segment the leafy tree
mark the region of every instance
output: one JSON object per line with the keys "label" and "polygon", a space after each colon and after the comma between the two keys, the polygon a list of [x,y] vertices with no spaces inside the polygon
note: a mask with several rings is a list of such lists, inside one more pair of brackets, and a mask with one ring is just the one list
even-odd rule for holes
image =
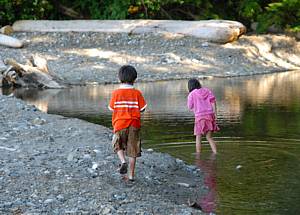
{"label": "leafy tree", "polygon": [[258,22],[258,31],[265,32],[270,26],[274,26],[291,31],[300,31],[300,0],[242,0],[238,1],[232,0],[34,0],[30,1],[26,0],[0,0],[0,25],[10,24],[16,20],[21,19],[165,19],[192,20],[215,19],[227,19],[240,21],[247,26],[254,22]]}
{"label": "leafy tree", "polygon": [[281,1],[276,2],[272,3],[269,3],[267,7],[265,9],[265,13],[263,13],[259,14],[258,19],[259,23],[258,27],[258,31],[262,32],[266,31],[266,30],[269,26],[274,25],[277,27],[281,27],[292,31],[299,31],[300,33],[300,1],[298,0],[283,0]]}

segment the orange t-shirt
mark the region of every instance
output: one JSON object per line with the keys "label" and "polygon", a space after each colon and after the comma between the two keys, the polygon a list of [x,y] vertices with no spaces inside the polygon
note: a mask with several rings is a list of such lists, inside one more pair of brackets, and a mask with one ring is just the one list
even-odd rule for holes
{"label": "orange t-shirt", "polygon": [[109,109],[113,111],[112,120],[112,124],[115,132],[121,130],[130,126],[134,126],[135,127],[140,128],[140,112],[144,110],[147,105],[142,94],[138,89],[134,89],[132,85],[122,85],[119,89],[113,91],[111,101],[110,99]]}

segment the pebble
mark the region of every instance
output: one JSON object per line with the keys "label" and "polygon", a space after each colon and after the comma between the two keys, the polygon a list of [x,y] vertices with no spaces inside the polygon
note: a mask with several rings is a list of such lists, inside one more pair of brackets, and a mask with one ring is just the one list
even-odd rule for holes
{"label": "pebble", "polygon": [[237,165],[236,168],[236,170],[240,170],[243,166],[241,165]]}
{"label": "pebble", "polygon": [[101,213],[101,214],[105,215],[111,213],[111,209],[109,208],[104,208]]}
{"label": "pebble", "polygon": [[190,186],[190,185],[186,183],[182,183],[181,182],[177,183],[178,185],[189,188]]}
{"label": "pebble", "polygon": [[84,154],[83,159],[88,160],[92,159],[91,158],[91,155],[87,154]]}
{"label": "pebble", "polygon": [[67,160],[69,161],[73,161],[74,157],[74,152],[73,154],[72,152],[68,154]]}
{"label": "pebble", "polygon": [[44,204],[49,204],[54,202],[54,199],[46,199],[44,202]]}
{"label": "pebble", "polygon": [[208,42],[205,42],[200,45],[203,47],[208,47],[209,46]]}
{"label": "pebble", "polygon": [[150,153],[153,152],[154,152],[154,150],[150,148],[146,150],[146,151]]}
{"label": "pebble", "polygon": [[64,196],[62,194],[58,194],[60,195],[56,196],[57,199],[61,201],[64,200]]}
{"label": "pebble", "polygon": [[97,163],[93,163],[92,169],[95,170],[97,170],[99,165]]}

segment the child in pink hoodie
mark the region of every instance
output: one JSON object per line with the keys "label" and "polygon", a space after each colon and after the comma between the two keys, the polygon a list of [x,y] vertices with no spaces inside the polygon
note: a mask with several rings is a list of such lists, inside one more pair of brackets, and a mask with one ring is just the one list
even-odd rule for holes
{"label": "child in pink hoodie", "polygon": [[194,134],[196,137],[196,152],[199,153],[201,152],[201,139],[202,135],[206,135],[206,139],[207,139],[213,152],[213,153],[217,154],[216,144],[212,137],[213,132],[219,131],[219,128],[216,122],[216,100],[214,95],[210,89],[202,87],[200,83],[197,79],[190,79],[188,82],[188,88],[189,92],[187,105],[190,110],[194,112],[195,117]]}

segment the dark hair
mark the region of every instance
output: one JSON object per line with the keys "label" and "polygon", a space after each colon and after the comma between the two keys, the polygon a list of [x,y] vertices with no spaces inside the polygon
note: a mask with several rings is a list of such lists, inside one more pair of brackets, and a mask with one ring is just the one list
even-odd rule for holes
{"label": "dark hair", "polygon": [[201,88],[201,84],[200,83],[197,79],[193,78],[192,80],[191,78],[188,82],[188,88],[189,92],[191,92],[195,89],[197,89]]}
{"label": "dark hair", "polygon": [[133,66],[127,65],[122,66],[119,70],[119,74],[118,75],[119,79],[121,82],[122,83],[126,83],[133,84],[137,77],[137,73],[135,68]]}

